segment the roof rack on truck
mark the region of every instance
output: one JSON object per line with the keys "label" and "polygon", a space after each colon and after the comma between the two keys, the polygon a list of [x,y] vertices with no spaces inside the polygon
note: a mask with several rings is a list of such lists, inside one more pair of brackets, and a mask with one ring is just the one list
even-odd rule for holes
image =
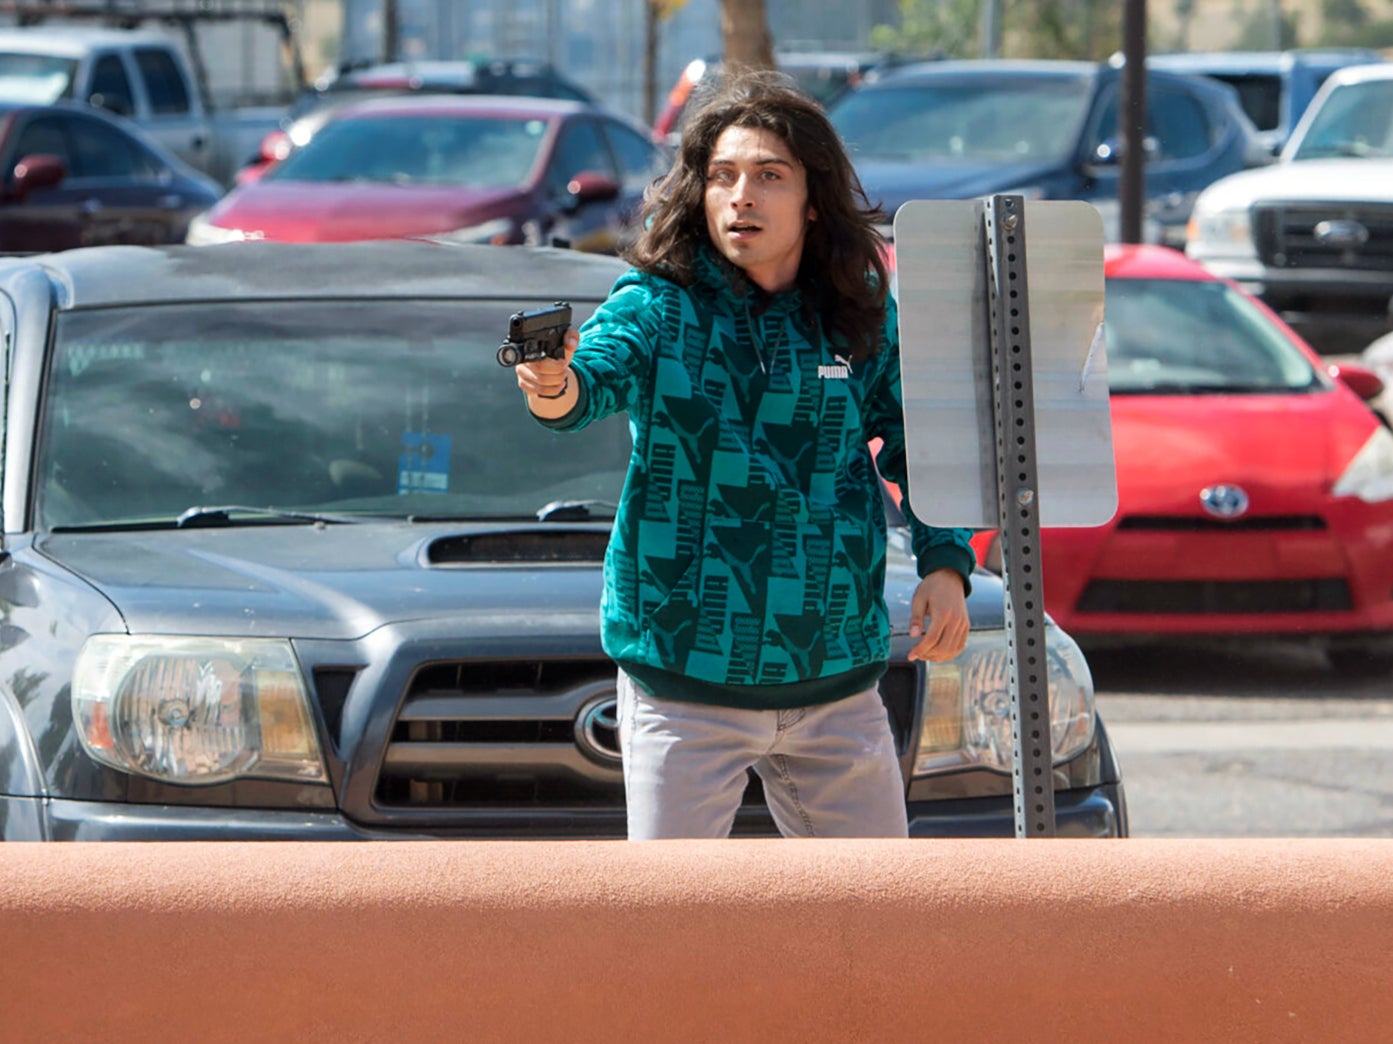
{"label": "roof rack on truck", "polygon": [[302,59],[297,41],[299,24],[293,5],[283,0],[0,0],[0,15],[10,15],[21,26],[39,25],[51,20],[94,20],[113,27],[131,29],[150,22],[159,22],[178,27],[184,32],[197,77],[206,94],[208,81],[207,73],[196,38],[196,26],[200,23],[220,21],[261,21],[275,28],[279,33],[296,89],[302,88],[306,81]]}

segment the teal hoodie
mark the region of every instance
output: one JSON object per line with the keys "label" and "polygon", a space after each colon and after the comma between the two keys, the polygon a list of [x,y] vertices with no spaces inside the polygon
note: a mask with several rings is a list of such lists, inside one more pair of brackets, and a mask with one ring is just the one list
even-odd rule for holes
{"label": "teal hoodie", "polygon": [[[767,295],[707,247],[701,249],[690,288],[634,269],[618,279],[608,299],[580,329],[580,343],[571,364],[581,397],[569,414],[544,425],[572,431],[618,411],[629,413],[633,450],[607,555],[601,611],[603,648],[639,685],[663,697],[753,709],[791,709],[843,698],[873,686],[888,664],[890,625],[885,597],[886,531],[882,495],[867,441],[881,438],[878,466],[887,479],[907,489],[896,308],[888,302],[882,350],[864,361],[849,362],[844,348],[824,338],[797,290]],[[930,527],[916,519],[905,503],[919,575],[948,566],[968,580],[974,561],[968,530]]]}

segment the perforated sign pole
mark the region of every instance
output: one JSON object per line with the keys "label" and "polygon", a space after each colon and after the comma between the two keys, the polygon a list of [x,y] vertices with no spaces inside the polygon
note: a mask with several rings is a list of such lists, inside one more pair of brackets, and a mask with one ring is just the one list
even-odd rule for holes
{"label": "perforated sign pole", "polygon": [[1015,829],[1016,837],[1052,837],[1055,833],[1051,725],[1039,545],[1040,522],[1028,290],[1024,199],[1018,195],[993,195],[985,207],[991,368],[995,417],[997,498],[1002,549],[1011,700]]}

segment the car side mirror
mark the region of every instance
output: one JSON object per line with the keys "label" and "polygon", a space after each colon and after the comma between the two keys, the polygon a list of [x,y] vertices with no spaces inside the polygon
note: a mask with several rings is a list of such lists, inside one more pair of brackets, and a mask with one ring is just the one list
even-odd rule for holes
{"label": "car side mirror", "polygon": [[1365,402],[1372,402],[1382,394],[1385,388],[1384,381],[1373,371],[1360,365],[1341,363],[1329,363],[1326,368],[1328,375],[1344,384]]}
{"label": "car side mirror", "polygon": [[576,208],[591,203],[612,201],[619,196],[621,189],[620,183],[605,175],[592,171],[584,171],[574,176],[567,184],[567,190],[572,198],[572,206]]}
{"label": "car side mirror", "polygon": [[[1117,137],[1110,137],[1097,145],[1092,156],[1092,163],[1101,166],[1114,166],[1120,163],[1125,150],[1123,140]],[[1160,153],[1159,140],[1153,136],[1146,136],[1143,140],[1144,157],[1149,161],[1153,159]]]}
{"label": "car side mirror", "polygon": [[11,171],[10,188],[16,198],[22,199],[35,190],[54,187],[63,181],[67,174],[66,165],[59,156],[48,154],[36,154],[22,157]]}

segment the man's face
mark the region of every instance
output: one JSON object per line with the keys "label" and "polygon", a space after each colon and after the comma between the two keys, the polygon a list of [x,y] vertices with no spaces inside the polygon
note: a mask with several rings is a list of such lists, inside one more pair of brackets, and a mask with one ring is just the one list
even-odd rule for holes
{"label": "man's face", "polygon": [[708,232],[716,248],[764,289],[775,293],[793,287],[801,260],[807,222],[816,218],[808,203],[806,172],[780,137],[763,129],[729,126],[717,138],[706,169],[705,208]]}

